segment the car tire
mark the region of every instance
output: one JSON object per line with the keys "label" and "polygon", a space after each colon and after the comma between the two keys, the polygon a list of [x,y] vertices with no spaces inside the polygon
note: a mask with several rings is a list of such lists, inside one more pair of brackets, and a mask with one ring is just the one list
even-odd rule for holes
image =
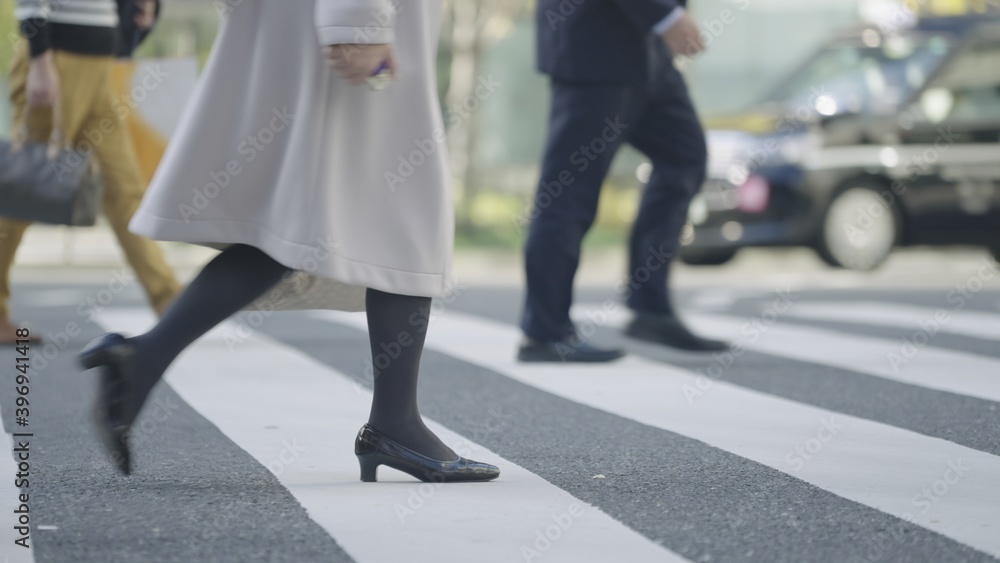
{"label": "car tire", "polygon": [[827,207],[820,229],[817,251],[822,259],[832,266],[865,271],[875,269],[886,260],[900,239],[902,228],[902,215],[897,207],[888,205],[879,194],[882,187],[870,181],[857,181],[838,191]]}
{"label": "car tire", "polygon": [[725,264],[734,258],[738,249],[715,249],[711,250],[699,249],[691,249],[686,247],[682,247],[679,254],[680,260],[687,265],[700,266],[715,266]]}

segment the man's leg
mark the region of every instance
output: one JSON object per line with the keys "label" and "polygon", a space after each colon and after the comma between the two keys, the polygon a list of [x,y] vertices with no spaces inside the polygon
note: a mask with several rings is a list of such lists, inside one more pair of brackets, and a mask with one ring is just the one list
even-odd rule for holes
{"label": "man's leg", "polygon": [[144,192],[137,165],[134,150],[130,143],[125,125],[114,109],[115,99],[109,80],[112,58],[64,56],[63,63],[105,78],[98,92],[90,115],[76,138],[77,142],[91,145],[99,165],[105,188],[101,209],[111,225],[128,261],[142,284],[155,311],[161,316],[181,288],[165,259],[161,250],[155,242],[132,233],[128,229],[129,222],[139,206]]}
{"label": "man's leg", "polygon": [[16,332],[17,327],[10,319],[9,301],[11,293],[10,282],[10,271],[23,234],[30,224],[26,222],[7,219],[0,219],[0,343],[12,343],[17,339]]}
{"label": "man's leg", "polygon": [[671,66],[663,71],[654,84],[649,105],[630,141],[652,161],[653,171],[643,193],[638,214],[630,239],[629,289],[626,303],[638,316],[627,331],[630,335],[685,349],[710,351],[727,348],[725,343],[702,339],[690,333],[677,318],[671,303],[668,287],[670,266],[677,253],[690,202],[701,188],[706,175],[707,155],[705,135],[680,73]]}
{"label": "man's leg", "polygon": [[[10,320],[9,300],[11,295],[10,280],[10,272],[21,240],[30,223],[0,217],[0,343],[10,343],[16,339],[16,326]],[[28,67],[27,46],[19,43],[16,49],[10,72],[10,97],[14,112],[12,128],[16,132],[23,126],[26,115],[26,82]]]}
{"label": "man's leg", "polygon": [[578,266],[582,240],[595,219],[601,187],[616,152],[636,125],[632,119],[632,109],[642,103],[636,90],[619,85],[569,84],[553,81],[549,132],[538,190],[529,216],[531,223],[526,248],[527,297],[521,326],[527,337],[540,342],[562,341],[573,334],[573,326],[569,316],[575,274]]}
{"label": "man's leg", "polygon": [[680,73],[671,67],[653,90],[653,99],[630,142],[652,161],[653,171],[643,193],[638,214],[630,239],[630,293],[626,303],[639,313],[672,313],[667,288],[670,264],[678,250],[680,234],[685,223],[691,198],[700,190],[705,178],[707,162],[705,135]]}
{"label": "man's leg", "polygon": [[[17,134],[24,126],[27,130],[27,140],[38,142],[47,142],[52,130],[52,108],[27,108],[26,84],[29,67],[28,47],[26,42],[22,41],[16,45],[10,73],[10,97],[13,109],[13,131]],[[0,219],[0,342],[12,342],[16,337],[14,324],[10,320],[9,302],[11,294],[10,273],[21,240],[30,223],[16,220]],[[71,76],[60,74],[61,89],[64,95],[61,105],[64,131],[74,131],[78,129],[86,113],[86,107],[93,98],[90,92],[93,88],[92,84],[80,84]]]}

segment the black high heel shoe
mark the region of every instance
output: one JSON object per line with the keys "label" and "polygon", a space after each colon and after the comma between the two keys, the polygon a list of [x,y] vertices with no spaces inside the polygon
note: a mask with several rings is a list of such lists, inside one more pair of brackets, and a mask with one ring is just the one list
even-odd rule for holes
{"label": "black high heel shoe", "polygon": [[361,482],[376,482],[378,465],[385,465],[409,474],[425,482],[487,481],[498,478],[500,472],[496,466],[471,460],[461,457],[452,461],[439,461],[420,454],[400,444],[366,424],[359,431],[355,444],[355,451],[361,467]]}
{"label": "black high heel shoe", "polygon": [[134,376],[134,346],[119,334],[104,334],[90,343],[78,354],[79,363],[86,369],[100,368],[100,378],[97,402],[93,415],[97,430],[102,443],[118,469],[128,476],[131,472],[131,457],[128,442],[128,433],[142,406],[132,397]]}

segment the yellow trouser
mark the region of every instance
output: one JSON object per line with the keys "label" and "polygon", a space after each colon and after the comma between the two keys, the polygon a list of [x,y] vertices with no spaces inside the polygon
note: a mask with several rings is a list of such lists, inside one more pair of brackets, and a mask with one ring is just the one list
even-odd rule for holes
{"label": "yellow trouser", "polygon": [[[179,290],[179,285],[156,243],[128,231],[128,224],[140,203],[144,190],[134,150],[120,114],[129,105],[119,100],[117,104],[111,82],[111,69],[116,60],[111,56],[86,56],[55,50],[54,59],[60,82],[62,125],[65,138],[74,143],[90,143],[104,182],[102,208],[125,254],[156,311],[162,313]],[[15,52],[10,75],[10,95],[14,111],[13,127],[15,132],[25,122],[30,140],[44,142],[49,138],[52,127],[52,114],[49,108],[26,108],[26,86],[28,70],[28,48],[22,40]],[[30,223],[0,218],[0,317],[9,319],[9,303],[10,293],[9,275],[19,243]]]}
{"label": "yellow trouser", "polygon": [[[139,111],[126,105],[127,116],[125,119],[127,131],[136,155],[140,176],[144,186],[149,184],[162,158],[167,146],[167,140],[144,119]],[[130,99],[136,64],[130,59],[118,59],[112,68],[112,81],[114,90],[119,100],[126,100]]]}

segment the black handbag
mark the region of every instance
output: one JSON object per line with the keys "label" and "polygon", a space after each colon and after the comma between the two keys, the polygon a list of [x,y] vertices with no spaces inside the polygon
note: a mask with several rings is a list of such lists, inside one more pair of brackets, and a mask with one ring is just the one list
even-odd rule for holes
{"label": "black handbag", "polygon": [[[103,186],[93,172],[90,153],[65,146],[57,140],[59,135],[55,133],[49,143],[23,143],[0,140],[0,216],[24,221],[76,226],[91,226],[95,224],[101,201]],[[21,139],[26,138],[26,131],[21,130]]]}

